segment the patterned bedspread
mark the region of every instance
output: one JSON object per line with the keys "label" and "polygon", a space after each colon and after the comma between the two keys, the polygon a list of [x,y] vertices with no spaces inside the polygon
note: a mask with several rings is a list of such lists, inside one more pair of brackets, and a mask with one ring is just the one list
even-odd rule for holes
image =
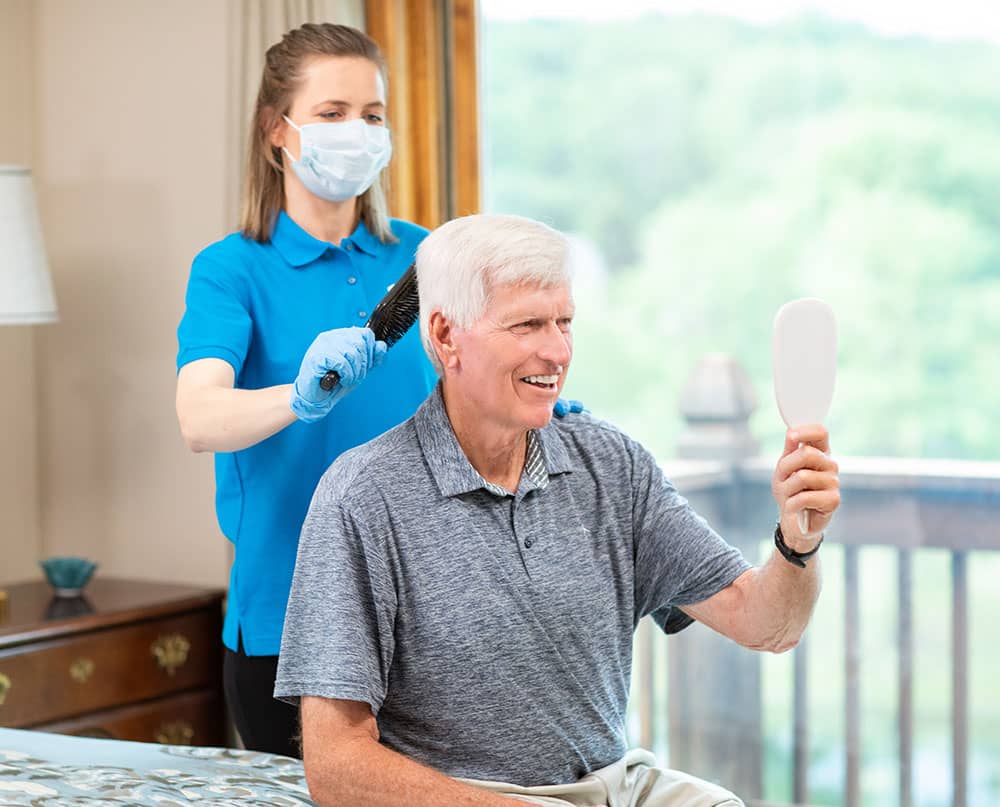
{"label": "patterned bedspread", "polygon": [[0,805],[43,805],[47,807],[96,807],[100,805],[156,805],[162,807],[177,805],[253,805],[285,807],[311,804],[301,762],[287,757],[232,749],[173,746],[76,737],[0,728]]}

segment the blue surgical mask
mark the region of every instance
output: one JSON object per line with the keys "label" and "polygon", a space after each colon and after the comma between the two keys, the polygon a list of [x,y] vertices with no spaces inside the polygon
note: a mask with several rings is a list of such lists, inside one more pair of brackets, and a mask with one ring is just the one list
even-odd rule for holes
{"label": "blue surgical mask", "polygon": [[283,148],[296,174],[308,190],[320,198],[330,201],[342,201],[359,196],[372,185],[391,157],[391,143],[388,128],[371,124],[361,119],[342,122],[326,122],[306,124],[299,128],[285,115],[284,120],[300,133],[300,158],[296,161],[288,150]]}

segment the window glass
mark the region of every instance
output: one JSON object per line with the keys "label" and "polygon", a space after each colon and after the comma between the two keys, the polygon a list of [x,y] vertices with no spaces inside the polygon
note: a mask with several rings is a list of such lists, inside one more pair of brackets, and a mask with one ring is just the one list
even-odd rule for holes
{"label": "window glass", "polygon": [[[772,0],[749,2],[544,2],[481,0],[484,209],[539,218],[571,235],[576,271],[575,355],[564,393],[633,434],[668,465],[685,425],[677,401],[699,360],[712,352],[734,356],[750,376],[759,403],[749,423],[766,459],[779,456],[784,430],[771,391],[770,339],[773,315],[789,299],[816,295],[833,305],[839,324],[838,379],[828,425],[838,456],[894,458],[900,471],[912,460],[986,461],[977,473],[995,479],[1000,458],[998,355],[1000,351],[1000,6],[968,0],[939,4]],[[951,804],[953,748],[953,575],[952,553],[927,537],[943,528],[915,503],[918,527],[902,529],[889,515],[878,546],[859,552],[861,750],[861,804],[899,804],[899,546],[912,546],[913,689],[913,804]],[[994,623],[999,612],[1000,530],[989,545],[960,550],[967,565],[968,641],[967,803],[1000,804],[1000,701],[993,691],[1000,658]],[[844,549],[833,540],[825,549],[825,589],[809,632],[810,803],[836,805],[845,802]],[[791,802],[791,654],[761,659],[763,798]],[[644,701],[665,711],[668,640],[654,645],[658,675]],[[995,501],[999,486],[984,483],[969,493],[969,502]],[[663,762],[672,753],[663,729],[655,741]],[[971,466],[956,466],[958,496]],[[962,534],[961,508],[948,528]],[[640,730],[633,703],[633,741]]]}

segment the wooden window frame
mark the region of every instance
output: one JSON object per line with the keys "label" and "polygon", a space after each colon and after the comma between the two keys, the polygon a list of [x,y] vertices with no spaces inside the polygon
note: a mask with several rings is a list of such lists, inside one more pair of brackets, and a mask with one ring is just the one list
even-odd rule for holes
{"label": "wooden window frame", "polygon": [[480,212],[480,162],[478,88],[477,0],[365,0],[366,30],[382,49],[389,71],[388,115],[393,137],[394,157],[390,165],[390,209],[393,215],[432,228],[456,216]]}

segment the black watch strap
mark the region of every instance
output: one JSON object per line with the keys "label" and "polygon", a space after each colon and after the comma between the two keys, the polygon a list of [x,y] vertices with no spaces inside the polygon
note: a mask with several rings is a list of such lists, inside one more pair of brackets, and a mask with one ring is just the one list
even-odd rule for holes
{"label": "black watch strap", "polygon": [[789,562],[798,567],[802,568],[806,568],[806,561],[818,551],[824,539],[822,534],[814,548],[807,552],[803,553],[795,552],[785,543],[779,522],[776,526],[774,533],[774,543],[781,555]]}

